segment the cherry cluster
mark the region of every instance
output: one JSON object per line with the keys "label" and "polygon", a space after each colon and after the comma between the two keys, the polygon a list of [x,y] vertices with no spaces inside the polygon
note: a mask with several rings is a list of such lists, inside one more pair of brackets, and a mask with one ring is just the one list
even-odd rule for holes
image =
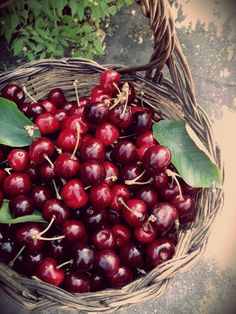
{"label": "cherry cluster", "polygon": [[[196,215],[194,196],[198,190],[186,184],[179,176],[171,161],[171,153],[169,149],[159,144],[152,134],[152,125],[157,119],[152,108],[144,106],[142,99],[136,97],[134,86],[129,82],[122,83],[120,75],[115,70],[106,70],[101,73],[100,84],[92,89],[90,97],[79,97],[78,90],[79,82],[74,82],[76,101],[67,101],[61,88],[52,89],[45,100],[36,102],[28,93],[26,89],[14,84],[7,84],[2,91],[2,96],[15,102],[20,110],[38,127],[42,136],[34,140],[29,147],[20,148],[0,147],[0,207],[4,199],[9,200],[9,208],[13,218],[31,215],[34,210],[41,211],[44,222],[28,222],[11,225],[0,224],[0,260],[8,264],[19,273],[61,287],[70,292],[80,292],[96,291],[109,287],[119,287],[125,285],[173,256],[178,239],[178,229],[193,221]],[[24,102],[25,93],[32,99],[31,103]]]}

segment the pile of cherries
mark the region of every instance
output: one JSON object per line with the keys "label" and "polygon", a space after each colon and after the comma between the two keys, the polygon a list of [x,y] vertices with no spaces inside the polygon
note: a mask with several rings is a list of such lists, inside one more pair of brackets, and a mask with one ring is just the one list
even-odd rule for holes
{"label": "pile of cherries", "polygon": [[171,161],[171,153],[169,149],[159,144],[153,136],[152,129],[153,122],[158,120],[152,108],[144,106],[142,98],[136,97],[134,86],[129,82],[122,83],[120,75],[115,70],[107,70],[101,73],[100,84],[92,89],[90,97],[78,97],[79,83],[75,81],[76,101],[67,101],[61,88],[52,89],[45,100],[24,103],[26,89],[14,84],[8,84],[2,90],[2,96],[15,102],[23,114],[33,121],[40,131],[41,136],[33,141],[29,147],[15,148],[0,145],[0,207],[4,199],[9,200],[9,208],[13,218],[32,214],[34,210],[40,211],[45,221],[14,224],[0,224],[0,260],[8,264],[18,273],[61,287],[70,292],[77,293],[102,290],[107,287],[119,287],[127,284],[144,274],[163,262],[173,257],[178,239],[178,229],[182,228],[195,219],[196,211],[194,197],[198,190],[186,184],[179,176]]}

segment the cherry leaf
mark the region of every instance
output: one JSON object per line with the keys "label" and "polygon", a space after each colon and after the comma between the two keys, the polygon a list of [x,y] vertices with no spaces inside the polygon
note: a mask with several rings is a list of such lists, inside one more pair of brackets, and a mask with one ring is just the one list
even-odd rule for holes
{"label": "cherry leaf", "polygon": [[[193,130],[189,131],[190,128],[185,121],[162,120],[153,125],[153,134],[156,140],[161,144],[169,148],[172,155],[172,162],[185,182],[194,187],[199,187],[206,188],[214,186],[221,187],[222,183],[221,173],[219,168],[211,159],[208,153],[203,149],[203,145]],[[201,145],[198,144],[200,141]]]}
{"label": "cherry leaf", "polygon": [[15,103],[7,99],[0,97],[0,144],[2,144],[13,147],[21,147],[28,146],[32,143],[35,138],[40,137],[40,133],[38,128],[34,125],[32,121],[30,120],[20,111]]}

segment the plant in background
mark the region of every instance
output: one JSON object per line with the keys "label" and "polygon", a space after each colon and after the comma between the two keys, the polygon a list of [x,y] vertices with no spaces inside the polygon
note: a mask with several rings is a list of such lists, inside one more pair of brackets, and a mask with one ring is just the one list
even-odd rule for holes
{"label": "plant in background", "polygon": [[49,58],[59,58],[65,56],[84,57],[92,59],[94,55],[102,55],[104,52],[103,38],[101,28],[101,24],[108,16],[116,14],[117,10],[127,4],[131,4],[133,0],[118,0],[114,1],[108,0],[16,0],[11,2],[8,6],[1,10],[0,15],[0,34],[4,35],[14,56],[26,60],[30,60]]}

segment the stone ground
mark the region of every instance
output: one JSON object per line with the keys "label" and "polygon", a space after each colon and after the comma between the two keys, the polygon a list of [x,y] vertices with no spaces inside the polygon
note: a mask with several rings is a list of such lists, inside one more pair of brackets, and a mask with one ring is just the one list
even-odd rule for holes
{"label": "stone ground", "polygon": [[[198,103],[204,107],[214,125],[217,139],[221,145],[224,156],[226,167],[225,200],[225,206],[215,221],[205,255],[198,264],[186,273],[178,275],[172,282],[165,294],[156,301],[140,304],[126,310],[116,312],[120,314],[130,313],[199,314],[227,314],[236,313],[236,250],[234,241],[236,234],[234,226],[236,219],[236,202],[233,181],[236,174],[234,168],[235,160],[234,155],[235,149],[232,141],[234,137],[236,121],[236,30],[235,26],[236,8],[230,0],[181,0],[173,2],[173,12],[176,17],[177,32],[184,52],[191,67]],[[148,28],[147,19],[140,14],[138,7],[134,5],[124,9],[112,19],[107,32],[106,41],[106,55],[97,59],[100,63],[119,63],[127,65],[141,64],[147,62],[152,52],[153,37]],[[7,314],[14,313],[24,314],[29,312],[21,310],[2,293],[0,299],[0,305],[1,313]]]}

